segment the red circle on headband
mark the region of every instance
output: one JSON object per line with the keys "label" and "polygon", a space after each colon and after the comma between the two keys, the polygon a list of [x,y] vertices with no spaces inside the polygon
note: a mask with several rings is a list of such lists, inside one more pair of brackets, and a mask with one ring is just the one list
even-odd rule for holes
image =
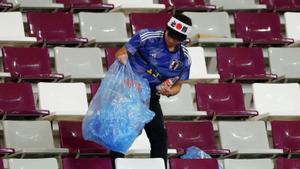
{"label": "red circle on headband", "polygon": [[181,30],[182,26],[182,24],[181,23],[177,23],[176,25],[176,29]]}

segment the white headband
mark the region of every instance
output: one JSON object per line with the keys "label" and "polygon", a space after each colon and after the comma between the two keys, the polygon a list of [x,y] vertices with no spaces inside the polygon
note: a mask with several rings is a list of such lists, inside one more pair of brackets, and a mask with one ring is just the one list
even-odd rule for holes
{"label": "white headband", "polygon": [[173,17],[169,20],[169,21],[167,25],[176,31],[185,35],[186,35],[191,32],[191,28],[192,30],[191,26],[188,25]]}

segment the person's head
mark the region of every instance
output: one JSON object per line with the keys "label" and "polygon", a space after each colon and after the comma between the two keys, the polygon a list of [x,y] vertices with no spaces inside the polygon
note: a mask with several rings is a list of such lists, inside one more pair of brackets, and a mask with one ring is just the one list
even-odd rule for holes
{"label": "person's head", "polygon": [[187,35],[190,31],[191,32],[192,27],[192,22],[190,18],[182,14],[175,14],[169,21],[167,24],[166,33],[166,41],[168,45],[176,45],[182,42],[187,39]]}

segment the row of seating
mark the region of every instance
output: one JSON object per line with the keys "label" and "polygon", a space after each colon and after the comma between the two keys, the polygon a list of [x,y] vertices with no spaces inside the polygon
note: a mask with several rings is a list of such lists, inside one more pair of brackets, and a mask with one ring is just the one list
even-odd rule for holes
{"label": "row of seating", "polygon": [[[199,83],[195,85],[196,95],[195,93],[197,108],[194,107],[194,97],[193,90],[189,84],[184,84],[179,94],[171,98],[162,96],[161,101],[163,111],[165,116],[184,116],[212,118],[219,117],[223,118],[230,117],[239,117],[245,118],[257,116],[258,119],[271,118],[283,118],[285,117],[296,118],[300,116],[299,112],[300,108],[298,102],[300,98],[300,91],[299,84],[295,83],[279,84],[266,84],[256,83],[252,84],[253,92],[254,110],[246,110],[242,89],[240,84],[236,83],[230,84],[203,84]],[[31,84],[27,83],[2,83],[0,86],[0,108],[2,116],[17,116],[25,117],[30,116],[34,117],[47,116],[44,118],[52,119],[56,116],[60,117],[69,116],[76,119],[81,119],[85,114],[88,108],[88,103],[86,87],[83,83],[38,83],[37,88],[38,102],[38,106],[36,106],[32,89]],[[96,87],[91,87],[93,93],[96,91]]]}
{"label": "row of seating", "polygon": [[[165,121],[168,140],[168,152],[169,156],[177,157],[184,154],[189,147],[196,146],[204,151],[214,157],[239,158],[251,158],[290,157],[299,155],[300,151],[300,144],[299,139],[300,133],[298,129],[300,125],[300,121],[272,121],[271,126],[273,146],[269,141],[265,122],[261,121],[217,121],[218,134],[215,135],[212,121],[199,121],[195,122],[189,121]],[[49,121],[16,121],[6,120],[2,121],[3,129],[4,144],[0,150],[0,155],[10,158],[30,158],[53,157],[61,156],[76,157],[108,155],[109,151],[100,145],[93,142],[84,140],[82,134],[82,122],[60,121],[58,124],[60,146],[54,145],[53,133],[51,125]],[[135,141],[126,154],[135,156],[150,154],[150,145],[143,130],[143,132]]]}
{"label": "row of seating", "polygon": [[[127,34],[125,14],[120,13],[97,13],[81,12],[78,14],[79,18],[79,37],[76,32],[72,14],[59,12],[55,13],[27,12],[27,22],[29,26],[28,33],[29,37],[25,36],[22,15],[20,12],[8,12],[6,13],[0,13],[0,20],[2,27],[0,31],[0,46],[10,45],[30,45],[34,44],[39,45],[89,45],[93,44],[110,45],[123,44],[128,40],[130,35]],[[278,13],[270,12],[253,13],[251,12],[238,12],[234,13],[235,29],[235,37],[232,37],[229,21],[229,15],[225,12],[198,13],[190,12],[184,12],[187,16],[191,17],[193,24],[193,30],[190,36],[191,44],[230,44],[259,45],[285,45],[290,44],[299,40],[300,35],[298,18],[300,13],[294,13],[288,12],[284,14],[287,38],[283,37]],[[150,13],[144,14],[136,13],[130,15],[130,22],[133,28],[133,33],[143,28],[159,28],[164,29],[166,21],[170,18],[171,13]]]}
{"label": "row of seating", "polygon": [[[104,49],[96,48],[77,48],[57,47],[53,48],[55,66],[53,71],[51,63],[51,51],[46,48],[27,48],[3,47],[2,52],[3,71],[0,77],[6,77],[6,81],[47,81],[52,80],[56,81],[61,80],[98,80],[104,77],[106,71],[115,60],[115,53],[119,48],[108,48]],[[268,51],[269,64],[270,70],[266,70],[262,48],[234,48],[222,47],[216,48],[217,69],[219,73],[208,73],[208,67],[205,59],[203,47],[187,47],[191,58],[192,64],[190,72],[190,81],[217,80],[221,82],[256,82],[287,80],[300,80],[299,54],[300,48],[269,48]],[[105,65],[102,61],[102,58],[105,58]]]}
{"label": "row of seating", "polygon": [[31,9],[47,9],[80,10],[91,10],[104,11],[120,9],[137,8],[141,9],[154,10],[162,10],[166,8],[167,10],[186,11],[209,11],[217,9],[230,10],[263,10],[263,9],[283,11],[294,11],[300,9],[300,2],[297,0],[260,0],[260,5],[254,0],[243,1],[229,0],[210,0],[208,4],[203,0],[192,1],[190,0],[159,0],[157,4],[152,0],[143,1],[137,0],[133,2],[124,0],[106,0],[104,4],[101,0],[46,0],[33,1],[27,0],[1,0],[0,7],[6,9],[12,8]]}
{"label": "row of seating", "polygon": [[[224,165],[225,169],[256,168],[273,169],[275,165],[277,169],[299,169],[300,159],[288,159],[280,158],[273,161],[270,159],[224,159]],[[63,158],[62,163],[63,169],[112,169],[111,159],[106,158],[82,158],[78,159],[70,158]],[[116,169],[141,169],[139,168],[148,169],[165,169],[163,160],[158,158],[148,159],[137,158],[127,159],[122,159],[120,158],[115,161]],[[8,161],[9,169],[37,169],[41,168],[48,169],[59,169],[56,159],[52,158],[46,158],[42,159],[9,159]],[[181,169],[185,168],[192,169],[219,169],[218,165],[218,161],[215,159],[198,159],[194,160],[182,159],[170,159],[170,169]],[[0,169],[4,169],[4,167],[0,165]]]}

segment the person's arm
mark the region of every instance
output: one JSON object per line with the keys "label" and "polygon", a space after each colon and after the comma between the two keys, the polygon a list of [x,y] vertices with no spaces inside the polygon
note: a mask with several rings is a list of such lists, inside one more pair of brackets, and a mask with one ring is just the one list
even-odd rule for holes
{"label": "person's arm", "polygon": [[128,54],[133,55],[135,54],[138,49],[139,49],[142,44],[142,42],[140,36],[141,33],[145,33],[146,31],[147,30],[142,30],[138,32],[124,45],[124,46],[117,51],[115,55],[116,59],[118,59],[122,64],[126,64],[128,59]]}

